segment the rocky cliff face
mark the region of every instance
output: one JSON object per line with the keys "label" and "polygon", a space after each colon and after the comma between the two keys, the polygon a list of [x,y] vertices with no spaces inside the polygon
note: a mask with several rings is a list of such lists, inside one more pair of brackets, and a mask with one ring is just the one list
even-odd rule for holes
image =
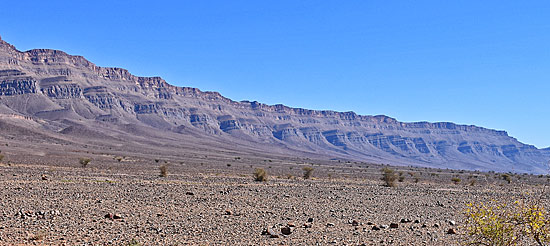
{"label": "rocky cliff face", "polygon": [[174,138],[185,139],[186,135],[201,136],[221,144],[229,143],[235,146],[242,144],[259,152],[272,151],[282,153],[349,160],[359,160],[389,164],[525,172],[544,172],[550,158],[549,149],[542,150],[519,142],[504,132],[479,127],[443,122],[436,123],[422,122],[405,123],[386,116],[364,116],[349,112],[322,111],[288,107],[283,105],[268,105],[250,101],[235,102],[215,92],[204,92],[195,88],[172,86],[159,77],[138,77],[121,68],[107,68],[99,67],[80,56],[72,56],[57,50],[38,49],[22,52],[0,38],[0,114],[12,114],[38,119],[46,129],[62,129],[70,127],[76,122],[90,128],[101,126],[101,131],[108,132],[116,128],[118,133],[133,134],[128,126],[147,126],[156,129],[151,135],[172,132]]}

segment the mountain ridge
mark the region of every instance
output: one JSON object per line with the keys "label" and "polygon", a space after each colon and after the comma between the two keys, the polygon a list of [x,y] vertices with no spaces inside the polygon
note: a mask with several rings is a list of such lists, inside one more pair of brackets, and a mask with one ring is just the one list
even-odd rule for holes
{"label": "mountain ridge", "polygon": [[[233,101],[217,92],[203,91],[197,88],[173,86],[160,77],[142,77],[131,74],[127,69],[97,66],[82,56],[74,56],[59,50],[37,49],[22,52],[0,38],[0,76],[2,88],[0,94],[2,106],[0,112],[42,119],[44,128],[56,128],[58,133],[69,134],[76,128],[86,128],[106,131],[100,122],[110,122],[112,126],[124,129],[128,125],[152,127],[158,136],[164,136],[168,133],[212,139],[212,144],[222,145],[235,142],[241,145],[260,146],[258,150],[293,154],[300,153],[327,158],[337,158],[406,165],[433,166],[466,169],[542,172],[549,155],[549,149],[539,149],[531,145],[521,143],[504,131],[469,125],[462,125],[449,122],[402,122],[385,115],[359,115],[353,112],[340,112],[329,110],[314,110],[289,107],[281,104],[269,105],[253,101]],[[87,123],[75,126],[80,120]]]}
{"label": "mountain ridge", "polygon": [[[132,74],[129,70],[118,67],[104,67],[98,66],[84,57],[79,55],[71,55],[63,51],[54,49],[33,49],[26,51],[19,51],[12,45],[4,41],[0,35],[0,43],[4,44],[14,51],[19,53],[31,55],[31,60],[47,60],[51,57],[55,59],[56,56],[72,58],[74,66],[76,60],[95,71],[104,71],[105,76],[111,78],[116,78],[126,80],[136,80],[140,83],[146,83],[150,86],[174,88],[179,88],[196,92],[198,94],[202,93],[220,98],[228,101],[232,103],[238,103],[249,104],[252,109],[263,109],[269,111],[273,111],[298,114],[303,115],[311,115],[324,116],[333,114],[338,115],[342,118],[358,119],[375,118],[386,123],[398,123],[409,126],[429,124],[444,127],[451,129],[459,128],[463,130],[471,129],[477,129],[481,131],[495,132],[496,134],[508,136],[507,132],[503,130],[498,130],[474,125],[458,124],[451,122],[429,122],[425,121],[415,122],[400,122],[394,118],[384,115],[361,115],[351,111],[342,112],[331,110],[315,110],[296,107],[291,107],[281,104],[268,105],[257,101],[251,101],[245,100],[238,102],[223,96],[219,92],[211,91],[203,91],[198,88],[190,87],[181,87],[170,84],[159,76],[139,76]],[[42,56],[45,54],[53,54],[53,56]]]}

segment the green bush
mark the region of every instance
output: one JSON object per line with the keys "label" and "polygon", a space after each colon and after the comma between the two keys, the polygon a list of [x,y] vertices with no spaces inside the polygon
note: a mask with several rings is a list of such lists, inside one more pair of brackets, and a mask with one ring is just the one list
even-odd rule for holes
{"label": "green bush", "polygon": [[397,179],[397,175],[393,169],[387,168],[383,168],[382,171],[382,175],[383,175],[382,179],[385,183],[385,186],[390,187],[396,187],[396,183],[395,182]]}
{"label": "green bush", "polygon": [[466,221],[466,234],[469,240],[468,245],[496,245],[500,246],[517,245],[548,245],[550,242],[550,214],[544,207],[533,201],[527,202],[517,201],[510,204],[495,201],[489,204],[481,203],[470,203],[465,213]]}
{"label": "green bush", "polygon": [[308,179],[311,178],[312,174],[313,174],[314,168],[310,167],[304,167],[302,170],[304,171],[303,176],[304,179]]}
{"label": "green bush", "polygon": [[268,175],[266,171],[264,169],[260,168],[256,168],[253,175],[254,175],[255,181],[262,182],[263,182],[267,181],[268,177]]}
{"label": "green bush", "polygon": [[87,165],[91,162],[91,159],[87,158],[80,158],[79,161],[80,165],[84,168],[88,166]]}
{"label": "green bush", "polygon": [[502,174],[501,176],[503,180],[507,181],[508,184],[510,184],[512,180],[511,181],[511,176],[508,174]]}
{"label": "green bush", "polygon": [[461,181],[461,179],[457,177],[454,177],[450,180],[455,184],[459,184]]}
{"label": "green bush", "polygon": [[163,177],[167,177],[168,169],[167,165],[163,165],[159,166],[160,175],[158,176]]}

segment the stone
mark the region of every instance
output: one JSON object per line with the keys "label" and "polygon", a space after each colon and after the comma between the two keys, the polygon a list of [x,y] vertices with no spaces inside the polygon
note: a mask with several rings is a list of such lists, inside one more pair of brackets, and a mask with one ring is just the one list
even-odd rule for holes
{"label": "stone", "polygon": [[390,228],[393,228],[394,229],[399,227],[399,224],[395,223],[390,223]]}
{"label": "stone", "polygon": [[108,219],[115,220],[122,219],[122,216],[119,214],[115,214],[109,213],[104,216],[104,217]]}
{"label": "stone", "polygon": [[375,224],[372,228],[372,230],[373,230],[377,231],[381,229],[377,226]]}
{"label": "stone", "polygon": [[267,235],[271,238],[279,238],[279,236],[273,229],[269,228],[264,228],[261,234],[263,235]]}
{"label": "stone", "polygon": [[449,230],[448,228],[447,234],[457,234],[456,230],[454,228],[450,228]]}
{"label": "stone", "polygon": [[308,218],[307,222],[309,223],[313,223],[314,222],[314,218]]}
{"label": "stone", "polygon": [[290,235],[292,232],[293,231],[291,227],[287,226],[286,227],[282,227],[281,229],[281,233],[285,235]]}

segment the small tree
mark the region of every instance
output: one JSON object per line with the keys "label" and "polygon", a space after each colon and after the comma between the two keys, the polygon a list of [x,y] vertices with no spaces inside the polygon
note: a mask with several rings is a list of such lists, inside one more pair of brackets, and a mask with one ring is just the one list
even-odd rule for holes
{"label": "small tree", "polygon": [[398,179],[397,175],[394,170],[386,167],[382,169],[382,173],[383,175],[382,179],[387,187],[396,187],[396,183],[394,182]]}
{"label": "small tree", "polygon": [[91,162],[91,159],[87,158],[80,158],[79,161],[80,165],[84,168],[88,166],[87,165]]}
{"label": "small tree", "polygon": [[268,177],[268,175],[266,171],[264,169],[260,168],[256,168],[253,175],[254,175],[255,181],[262,182],[263,182],[267,181]]}
{"label": "small tree", "polygon": [[302,170],[304,171],[303,176],[304,179],[308,179],[311,178],[312,174],[314,170],[314,168],[310,167],[304,167]]}

